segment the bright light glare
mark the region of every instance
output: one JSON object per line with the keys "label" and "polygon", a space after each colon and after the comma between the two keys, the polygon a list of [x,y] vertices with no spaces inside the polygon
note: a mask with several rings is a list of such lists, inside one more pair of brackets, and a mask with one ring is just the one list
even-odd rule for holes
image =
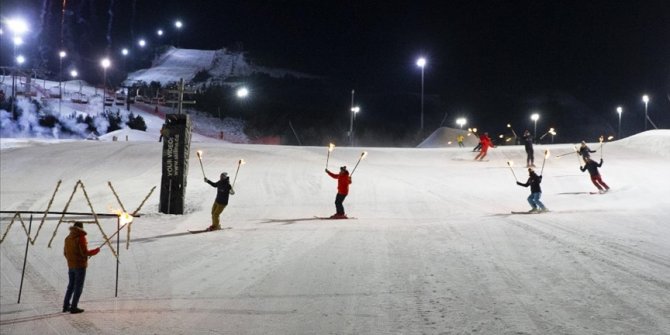
{"label": "bright light glare", "polygon": [[623,110],[622,111],[622,107],[618,106],[616,110],[618,114],[621,114]]}
{"label": "bright light glare", "polygon": [[25,58],[24,56],[20,55],[16,57],[16,62],[20,65],[24,63],[26,59]]}
{"label": "bright light glare", "polygon": [[644,103],[648,103],[649,102],[649,98],[648,95],[643,95],[642,99]]}
{"label": "bright light glare", "polygon": [[417,61],[416,63],[417,65],[418,66],[422,68],[425,67],[425,66],[427,62],[425,58],[424,57],[420,57]]}
{"label": "bright light glare", "polygon": [[13,42],[15,46],[19,46],[23,44],[23,39],[20,37],[16,36],[13,38]]}
{"label": "bright light glare", "polygon": [[163,31],[164,30],[161,29],[157,30],[157,34],[158,36],[162,36],[163,35]]}
{"label": "bright light glare", "polygon": [[360,107],[356,106],[352,108],[351,107],[351,111],[354,113],[358,113],[360,111]]}
{"label": "bright light glare", "polygon": [[14,19],[11,19],[7,21],[7,25],[12,32],[17,35],[20,35],[28,31],[28,26],[26,22],[22,19],[18,18]]}
{"label": "bright light glare", "polygon": [[463,127],[467,122],[468,121],[464,118],[458,118],[456,121],[457,124],[461,127]]}
{"label": "bright light glare", "polygon": [[65,51],[60,51],[59,53],[59,57],[62,58],[66,57],[67,55]]}
{"label": "bright light glare", "polygon": [[107,58],[105,58],[101,60],[101,66],[106,69],[107,68],[111,65],[111,61]]}
{"label": "bright light glare", "polygon": [[236,93],[237,97],[242,98],[244,98],[248,96],[249,92],[247,88],[245,87],[241,87],[243,88],[239,88]]}
{"label": "bright light glare", "polygon": [[538,120],[540,116],[538,115],[540,114],[535,113],[531,115],[531,120],[536,121]]}
{"label": "bright light glare", "polygon": [[127,48],[123,48],[121,52],[122,52],[122,55],[127,56],[129,54],[129,50]]}
{"label": "bright light glare", "polygon": [[146,41],[144,39],[140,39],[138,42],[138,45],[141,47],[145,47],[146,45]]}
{"label": "bright light glare", "polygon": [[76,78],[78,76],[78,72],[75,70],[71,70],[70,73],[71,77]]}
{"label": "bright light glare", "polygon": [[182,28],[183,25],[181,21],[179,20],[178,19],[175,23],[175,27],[179,29]]}

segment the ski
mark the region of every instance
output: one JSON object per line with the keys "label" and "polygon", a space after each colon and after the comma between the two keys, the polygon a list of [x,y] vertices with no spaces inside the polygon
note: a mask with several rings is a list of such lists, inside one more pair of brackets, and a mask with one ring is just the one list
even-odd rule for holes
{"label": "ski", "polygon": [[511,211],[511,214],[540,214],[549,212],[548,210],[546,211],[539,211],[535,212],[523,211]]}
{"label": "ski", "polygon": [[[219,231],[219,230],[214,230],[210,231],[206,229],[201,229],[203,230],[188,230],[188,232],[192,234],[196,234],[208,232],[212,232]],[[225,230],[232,229],[232,227],[222,227],[220,230]]]}
{"label": "ski", "polygon": [[326,220],[343,220],[352,219],[356,219],[358,218],[352,217],[348,217],[336,218],[326,217],[314,216],[315,219]]}

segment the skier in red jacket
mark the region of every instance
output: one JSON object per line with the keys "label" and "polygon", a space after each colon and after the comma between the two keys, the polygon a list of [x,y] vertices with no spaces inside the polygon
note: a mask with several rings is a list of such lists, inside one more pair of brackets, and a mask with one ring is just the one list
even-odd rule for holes
{"label": "skier in red jacket", "polygon": [[483,160],[486,155],[487,155],[487,151],[489,147],[494,147],[494,146],[487,132],[486,132],[480,136],[480,142],[482,145],[481,151],[475,158],[475,160]]}
{"label": "skier in red jacket", "polygon": [[343,203],[344,200],[348,194],[349,186],[352,182],[349,172],[346,167],[347,166],[342,166],[339,173],[337,174],[330,172],[326,167],[325,172],[331,177],[338,180],[338,190],[335,201],[336,213],[329,218],[336,219],[346,219],[347,217],[344,210]]}

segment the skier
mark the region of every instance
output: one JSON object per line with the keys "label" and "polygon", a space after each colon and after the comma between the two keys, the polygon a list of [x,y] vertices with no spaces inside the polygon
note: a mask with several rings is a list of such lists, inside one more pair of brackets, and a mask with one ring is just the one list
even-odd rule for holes
{"label": "skier", "polygon": [[352,181],[346,166],[342,166],[339,173],[337,174],[330,172],[326,167],[325,172],[331,177],[338,180],[338,190],[335,201],[336,213],[329,218],[334,219],[347,219],[343,205],[343,202],[348,194],[349,189],[349,185]]}
{"label": "skier", "polygon": [[100,248],[88,250],[86,235],[86,231],[84,231],[82,222],[76,222],[69,228],[70,232],[64,241],[64,255],[67,261],[68,267],[68,276],[69,280],[64,299],[62,313],[70,312],[72,314],[84,313],[84,309],[79,309],[78,303],[83,290],[85,280],[88,257],[93,256],[99,253]]}
{"label": "skier", "polygon": [[534,162],[534,161],[533,138],[529,131],[530,130],[525,130],[522,138],[523,138],[526,154],[527,152],[527,167],[535,167]]}
{"label": "skier", "polygon": [[607,184],[603,182],[599,173],[598,168],[602,166],[603,162],[601,158],[599,163],[597,163],[588,156],[585,159],[585,165],[579,167],[582,172],[588,170],[591,178],[592,183],[597,187],[600,193],[605,193],[611,188]]}
{"label": "skier", "polygon": [[463,144],[464,138],[464,136],[462,135],[458,135],[457,138],[458,146],[460,147],[464,147],[464,142]]}
{"label": "skier", "polygon": [[528,213],[536,213],[549,211],[540,200],[541,195],[542,193],[541,189],[540,184],[542,180],[542,175],[538,176],[532,168],[528,168],[529,177],[526,183],[520,183],[519,181],[515,182],[520,186],[526,187],[531,186],[531,193],[527,199],[532,208]]}
{"label": "skier", "polygon": [[230,183],[228,175],[226,172],[222,172],[220,176],[220,180],[216,182],[211,181],[205,177],[204,181],[212,186],[217,188],[217,195],[212,207],[211,213],[212,217],[212,225],[207,228],[206,231],[212,231],[221,229],[219,218],[220,215],[228,204],[229,195],[234,195],[235,193]]}
{"label": "skier", "polygon": [[495,147],[492,142],[487,132],[484,132],[480,137],[481,151],[475,158],[475,160],[483,160],[483,159],[487,154],[488,148],[491,147]]}
{"label": "skier", "polygon": [[586,144],[584,140],[583,142],[582,140],[581,145],[578,151],[578,154],[586,161],[587,158],[590,158],[590,153],[594,153],[597,151],[595,150],[591,150]]}

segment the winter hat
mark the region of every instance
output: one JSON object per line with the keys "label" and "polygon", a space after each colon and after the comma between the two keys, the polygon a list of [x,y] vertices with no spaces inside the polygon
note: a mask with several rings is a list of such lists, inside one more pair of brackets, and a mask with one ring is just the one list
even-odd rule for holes
{"label": "winter hat", "polygon": [[342,171],[346,171],[347,170],[346,166],[341,166],[340,169]]}
{"label": "winter hat", "polygon": [[227,172],[222,172],[221,175],[221,177],[225,179],[225,178],[229,177],[228,176]]}
{"label": "winter hat", "polygon": [[73,226],[74,227],[81,229],[83,229],[83,223],[81,222],[75,222]]}

